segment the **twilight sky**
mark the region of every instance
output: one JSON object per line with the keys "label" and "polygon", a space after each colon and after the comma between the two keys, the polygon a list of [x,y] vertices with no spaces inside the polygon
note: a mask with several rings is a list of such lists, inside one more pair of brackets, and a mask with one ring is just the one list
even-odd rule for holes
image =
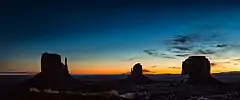
{"label": "twilight sky", "polygon": [[1,47],[0,58],[0,72],[40,72],[40,57],[43,52],[57,53],[69,59],[69,69],[72,74],[118,74],[128,72],[133,65],[138,62],[142,63],[146,73],[152,73],[156,74],[167,73],[181,73],[181,62],[189,56],[194,55],[203,55],[208,57],[212,63],[212,73],[219,72],[240,71],[240,6],[240,1],[236,0],[84,0],[48,1],[34,2],[15,0],[0,1],[1,14],[0,19],[0,43]]}

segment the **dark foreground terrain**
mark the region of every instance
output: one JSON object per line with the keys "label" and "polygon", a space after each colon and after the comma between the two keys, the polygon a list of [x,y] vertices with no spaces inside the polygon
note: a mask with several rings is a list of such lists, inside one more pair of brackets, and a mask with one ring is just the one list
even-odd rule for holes
{"label": "dark foreground terrain", "polygon": [[211,68],[211,64],[209,60],[204,56],[193,56],[189,57],[183,62],[182,67],[182,75],[145,75],[143,72],[143,66],[139,63],[135,64],[131,69],[130,74],[124,75],[82,75],[74,76],[69,73],[68,68],[67,58],[65,58],[65,62],[62,63],[60,55],[56,54],[43,53],[41,59],[41,72],[40,72],[33,76],[1,76],[2,80],[0,85],[2,86],[1,93],[2,99],[13,100],[240,100],[240,83],[238,78],[239,74],[216,74],[215,76],[210,74]]}
{"label": "dark foreground terrain", "polygon": [[1,98],[5,100],[240,100],[240,95],[239,85],[237,81],[240,75],[236,74],[221,74],[213,76],[224,82],[229,84],[225,86],[194,86],[184,83],[179,82],[182,76],[178,75],[149,75],[147,76],[158,81],[152,84],[138,85],[128,83],[122,80],[127,76],[125,75],[77,75],[73,78],[80,79],[79,83],[83,83],[87,84],[86,87],[81,90],[65,91],[50,89],[39,89],[35,87],[32,87],[28,89],[22,90],[16,90],[21,88],[17,87],[18,85],[26,80],[31,78],[33,76],[12,76],[14,75],[6,76],[0,76],[2,89],[1,90]]}

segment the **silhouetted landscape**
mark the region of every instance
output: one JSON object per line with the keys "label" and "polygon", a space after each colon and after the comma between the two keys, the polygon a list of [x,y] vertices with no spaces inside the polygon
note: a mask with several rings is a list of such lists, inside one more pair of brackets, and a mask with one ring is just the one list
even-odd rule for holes
{"label": "silhouetted landscape", "polygon": [[[239,82],[231,82],[228,80],[224,80],[221,75],[216,75],[216,78],[210,74],[211,67],[210,62],[206,57],[202,56],[192,56],[183,61],[182,71],[182,75],[144,75],[142,71],[143,66],[139,63],[135,64],[131,69],[131,73],[128,75],[85,75],[73,76],[69,74],[68,69],[67,59],[66,57],[64,65],[61,61],[61,56],[57,54],[43,53],[41,59],[41,72],[33,76],[1,76],[1,78],[6,78],[6,83],[1,84],[6,88],[2,90],[3,98],[7,98],[13,100],[41,100],[45,99],[58,100],[90,100],[94,99],[115,100],[183,100],[187,99],[192,100],[236,100],[240,99],[240,87]],[[231,75],[227,76],[231,78]]]}
{"label": "silhouetted landscape", "polygon": [[55,0],[0,0],[0,66],[0,100],[240,100],[240,9],[240,0]]}

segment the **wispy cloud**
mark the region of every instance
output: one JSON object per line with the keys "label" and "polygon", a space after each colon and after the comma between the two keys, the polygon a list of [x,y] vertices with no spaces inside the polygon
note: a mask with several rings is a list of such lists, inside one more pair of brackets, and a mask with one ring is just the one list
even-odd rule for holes
{"label": "wispy cloud", "polygon": [[0,75],[27,75],[25,74],[30,75],[37,74],[39,72],[0,72]]}
{"label": "wispy cloud", "polygon": [[237,59],[232,59],[232,61],[240,62],[240,58],[235,58]]}
{"label": "wispy cloud", "polygon": [[174,69],[181,69],[181,67],[169,67],[167,68]]}
{"label": "wispy cloud", "polygon": [[223,34],[224,32],[209,28],[205,30],[197,31],[193,32],[178,34],[166,39],[161,42],[161,47],[156,47],[161,49],[152,49],[150,48],[143,50],[143,52],[154,57],[158,57],[170,59],[175,59],[196,55],[208,56],[209,58],[224,59],[229,58],[227,54],[226,56],[226,52],[230,53],[229,57],[231,54],[232,56],[232,52],[240,51],[240,43],[229,41],[224,41],[225,39],[228,40],[225,34]]}
{"label": "wispy cloud", "polygon": [[214,47],[218,47],[221,48],[231,46],[227,44],[219,44]]}
{"label": "wispy cloud", "polygon": [[129,58],[121,60],[123,62],[130,62],[138,59],[142,57],[131,57],[133,58]]}
{"label": "wispy cloud", "polygon": [[200,49],[196,51],[195,50],[195,54],[213,54],[217,51],[209,49],[207,50]]}
{"label": "wispy cloud", "polygon": [[191,49],[191,47],[178,46],[174,46],[171,48],[176,49],[182,51],[190,51]]}
{"label": "wispy cloud", "polygon": [[147,50],[143,50],[143,52],[149,55],[156,57],[160,57],[160,54],[156,51],[158,50],[150,49],[145,49]]}
{"label": "wispy cloud", "polygon": [[[155,72],[148,69],[143,69],[143,71],[142,69],[143,73],[155,73]],[[132,74],[130,73],[132,72],[128,71],[124,73],[121,74]]]}
{"label": "wispy cloud", "polygon": [[143,69],[143,72],[146,73],[156,73],[147,69]]}
{"label": "wispy cloud", "polygon": [[170,40],[168,44],[175,45],[189,44],[190,43],[194,41],[195,39],[196,38],[192,35],[175,35],[177,36],[173,37],[174,38]]}
{"label": "wispy cloud", "polygon": [[171,59],[175,59],[175,58],[169,55],[162,53],[160,53],[156,50],[150,49],[146,49],[148,50],[143,50],[143,52],[151,56],[156,57],[167,58]]}
{"label": "wispy cloud", "polygon": [[152,68],[158,67],[156,66],[149,66]]}
{"label": "wispy cloud", "polygon": [[175,57],[173,57],[167,54],[163,54],[162,52],[161,57],[164,58],[175,59]]}
{"label": "wispy cloud", "polygon": [[234,63],[227,61],[225,62],[214,62],[210,63],[211,65],[211,67],[217,67],[226,68],[228,64],[234,64]]}
{"label": "wispy cloud", "polygon": [[[211,35],[211,31],[209,34],[204,34],[196,32],[196,33],[189,34],[185,34],[173,36],[173,38],[170,38],[165,45],[166,45],[167,49],[165,51],[170,53],[167,53],[174,56],[172,57],[187,57],[193,55],[201,55],[212,56],[216,56],[221,57],[219,52],[223,52],[221,51],[230,47],[233,47],[234,45],[229,43],[225,43],[222,41],[219,41],[219,38],[220,40],[223,36],[220,34],[212,33]],[[218,41],[220,42],[216,42],[216,41]],[[217,43],[219,44],[216,44]]]}
{"label": "wispy cloud", "polygon": [[174,56],[181,57],[187,57],[191,55],[189,54],[178,54]]}
{"label": "wispy cloud", "polygon": [[213,66],[217,66],[219,64],[217,63],[210,63],[212,67]]}

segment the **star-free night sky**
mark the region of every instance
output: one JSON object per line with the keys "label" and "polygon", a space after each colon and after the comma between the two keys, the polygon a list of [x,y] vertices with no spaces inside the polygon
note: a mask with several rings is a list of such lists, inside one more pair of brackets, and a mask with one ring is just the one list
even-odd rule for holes
{"label": "star-free night sky", "polygon": [[133,65],[138,62],[142,63],[145,72],[154,74],[169,73],[181,73],[181,62],[189,56],[194,55],[203,55],[208,57],[212,63],[212,73],[221,72],[236,71],[240,71],[240,1],[236,0],[89,0],[43,1],[4,0],[0,2],[1,7],[0,26],[0,43],[1,47],[0,58],[0,72],[40,72],[40,57],[43,52],[57,53],[68,58],[69,69],[72,74],[119,74],[128,72]]}

